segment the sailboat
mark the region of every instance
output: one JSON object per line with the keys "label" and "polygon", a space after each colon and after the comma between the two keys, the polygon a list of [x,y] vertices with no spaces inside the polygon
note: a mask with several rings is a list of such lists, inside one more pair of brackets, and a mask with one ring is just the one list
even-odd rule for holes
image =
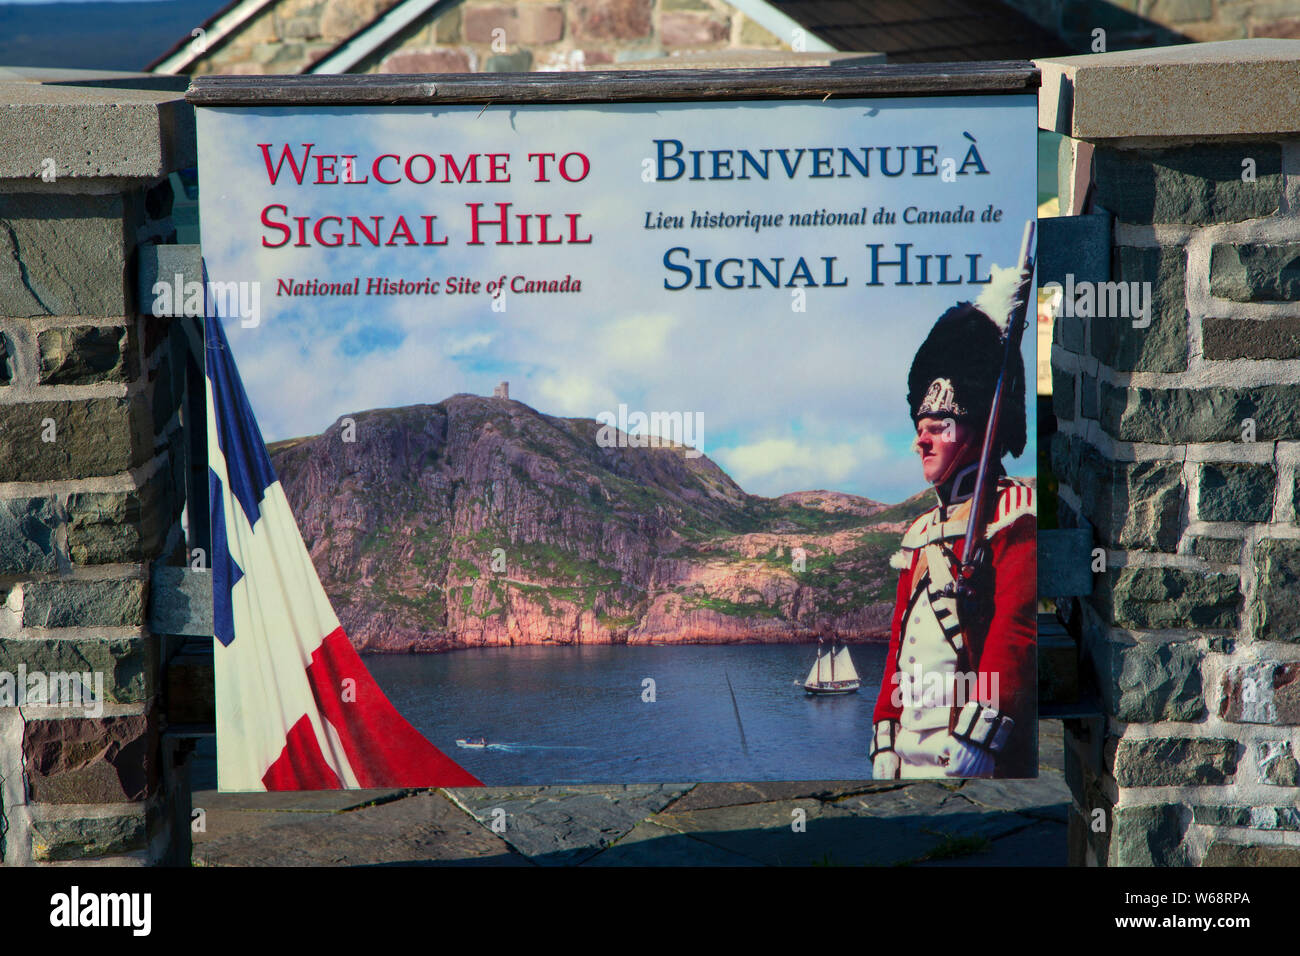
{"label": "sailboat", "polygon": [[847,646],[841,645],[836,650],[836,642],[832,641],[830,653],[823,653],[822,642],[819,639],[817,657],[803,685],[809,695],[836,695],[856,692],[861,685],[861,681],[855,669]]}

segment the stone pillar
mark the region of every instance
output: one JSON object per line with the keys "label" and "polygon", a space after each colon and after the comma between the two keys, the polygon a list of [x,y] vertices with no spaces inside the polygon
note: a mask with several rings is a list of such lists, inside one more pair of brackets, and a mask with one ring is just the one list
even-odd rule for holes
{"label": "stone pillar", "polygon": [[166,724],[159,700],[161,645],[146,627],[150,564],[165,553],[183,557],[185,545],[180,520],[184,482],[180,414],[185,378],[170,321],[143,316],[134,285],[139,247],[172,240],[170,171],[195,165],[192,115],[173,79],[0,69],[0,796],[4,864],[87,859],[127,863],[188,862],[188,809],[178,821],[173,797],[184,790],[161,734]]}
{"label": "stone pillar", "polygon": [[1149,320],[1131,314],[1058,317],[1051,359],[1059,429],[1053,448],[1063,526],[1091,526],[1098,550],[1094,593],[1081,603],[1083,657],[1096,679],[1104,721],[1070,723],[1065,770],[1072,791],[1071,862],[1117,865],[1300,865],[1300,470],[1300,41],[1244,40],[1041,61],[1040,125],[1078,140],[1061,154],[1091,158],[1091,210],[1112,213],[1111,280],[1150,284]]}

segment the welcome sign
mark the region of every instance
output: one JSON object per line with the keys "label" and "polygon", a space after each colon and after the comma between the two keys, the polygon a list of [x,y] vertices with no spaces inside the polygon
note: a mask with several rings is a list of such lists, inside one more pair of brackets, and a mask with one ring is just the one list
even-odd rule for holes
{"label": "welcome sign", "polygon": [[[1007,335],[1025,225],[1035,217],[1036,100],[1033,93],[566,102],[556,76],[511,101],[358,105],[343,77],[330,104],[210,98],[198,114],[203,254],[207,271],[209,396],[219,760],[222,789],[425,783],[414,762],[443,782],[492,784],[1033,775],[1033,477],[1034,433],[1022,369],[1034,367],[1033,336]],[[960,595],[963,534],[974,521],[985,557],[980,596]],[[994,393],[1004,396],[996,440],[984,443]]]}

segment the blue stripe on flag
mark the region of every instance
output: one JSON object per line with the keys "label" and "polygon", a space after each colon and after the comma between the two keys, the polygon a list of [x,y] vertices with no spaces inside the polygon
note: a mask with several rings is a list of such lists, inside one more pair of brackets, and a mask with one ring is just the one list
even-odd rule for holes
{"label": "blue stripe on flag", "polygon": [[275,474],[232,357],[227,339],[219,317],[209,316],[204,320],[205,330],[206,374],[212,384],[219,446],[225,459],[230,489],[246,514],[251,528],[260,516],[260,504],[267,488],[277,480]]}
{"label": "blue stripe on flag", "polygon": [[224,646],[229,646],[234,638],[233,611],[233,588],[244,575],[243,571],[230,555],[222,504],[223,494],[222,484],[215,471],[209,468],[209,494],[211,510],[212,566],[214,607],[213,611],[214,633]]}

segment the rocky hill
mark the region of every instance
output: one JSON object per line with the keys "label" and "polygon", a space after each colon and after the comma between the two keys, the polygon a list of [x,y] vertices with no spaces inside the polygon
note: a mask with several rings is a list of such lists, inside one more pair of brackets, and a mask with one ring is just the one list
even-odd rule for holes
{"label": "rocky hill", "polygon": [[350,638],[361,651],[401,652],[518,644],[737,642],[788,642],[834,632],[849,641],[887,639],[896,576],[887,563],[908,520],[931,505],[929,491],[892,507],[860,497],[829,491],[794,492],[774,499],[748,495],[706,456],[686,457],[681,447],[635,448],[599,447],[597,421],[546,416],[517,401],[458,394],[440,403],[355,413],[319,435],[271,445],[273,461],[325,587]]}

